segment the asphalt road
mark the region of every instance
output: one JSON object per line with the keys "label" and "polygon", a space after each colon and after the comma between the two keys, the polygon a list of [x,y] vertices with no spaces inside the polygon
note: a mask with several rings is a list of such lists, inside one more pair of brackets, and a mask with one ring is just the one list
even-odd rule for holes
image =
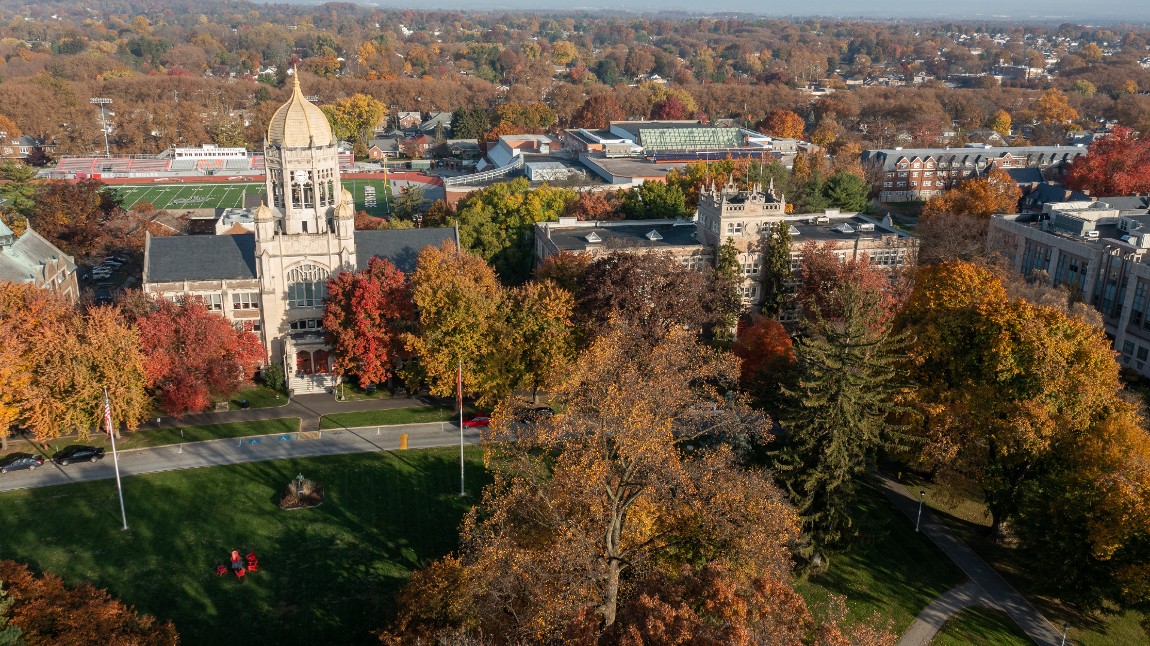
{"label": "asphalt road", "polygon": [[[394,450],[399,450],[401,434],[408,434],[408,448],[415,449],[459,445],[459,427],[448,423],[433,422],[420,424],[317,431],[318,439],[302,439],[299,433],[216,440],[131,450],[118,452],[121,477],[158,472],[280,459]],[[114,464],[110,451],[103,460],[93,463],[80,463],[62,467],[50,462],[33,471],[15,471],[0,475],[0,492],[114,478]],[[480,428],[464,429],[464,444],[480,443]]]}

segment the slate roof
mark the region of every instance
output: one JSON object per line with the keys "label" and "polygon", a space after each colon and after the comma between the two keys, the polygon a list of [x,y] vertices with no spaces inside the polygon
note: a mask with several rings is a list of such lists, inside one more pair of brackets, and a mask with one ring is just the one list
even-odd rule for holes
{"label": "slate roof", "polygon": [[1024,168],[1014,168],[1004,169],[1007,174],[1018,184],[1036,184],[1044,182],[1041,169],[1034,167],[1026,167]]}
{"label": "slate roof", "polygon": [[[149,283],[158,283],[203,280],[229,280],[257,278],[254,234],[247,233],[238,235],[212,235],[156,237],[150,238],[146,255],[145,280]],[[424,228],[422,229],[355,231],[357,266],[366,267],[370,258],[376,256],[388,259],[405,273],[413,271],[418,253],[426,246],[440,244],[447,239],[458,244],[455,228]]]}
{"label": "slate roof", "polygon": [[216,236],[212,235],[151,237],[146,252],[144,277],[146,282],[153,283],[177,282],[191,280],[253,279],[257,277],[254,234]]}
{"label": "slate roof", "polygon": [[398,268],[406,274],[414,270],[418,254],[425,246],[437,246],[449,240],[458,245],[457,234],[455,228],[422,228],[416,229],[373,230],[355,232],[357,263],[358,268],[366,268],[370,259],[375,256],[390,260]]}
{"label": "slate roof", "polygon": [[1150,207],[1150,196],[1136,195],[1131,196],[1119,196],[1097,197],[1098,202],[1105,203],[1111,207],[1120,211],[1147,212]]}
{"label": "slate roof", "polygon": [[[703,245],[695,239],[695,224],[688,222],[677,224],[655,223],[640,223],[594,227],[579,226],[561,227],[553,223],[549,224],[543,233],[559,250],[578,252],[594,248],[601,249],[655,249],[672,247],[695,246],[703,250]],[[586,237],[593,233],[601,242],[589,242]],[[654,230],[660,235],[653,240],[647,235]]]}
{"label": "slate roof", "polygon": [[[40,275],[45,265],[51,261],[62,260],[71,272],[75,270],[74,260],[30,228],[27,228],[21,236],[13,239],[10,245],[0,250],[0,279],[18,283],[31,281]],[[0,236],[10,237],[13,233],[0,221]]]}
{"label": "slate roof", "polygon": [[919,148],[867,150],[862,153],[861,160],[864,164],[881,163],[884,171],[896,170],[898,161],[902,159],[912,160],[916,158],[923,159],[930,157],[939,163],[958,164],[971,164],[971,167],[980,169],[988,163],[1003,157],[1008,153],[1015,158],[1032,157],[1035,164],[1044,166],[1070,162],[1074,158],[1087,152],[1087,148],[1074,146],[1059,146],[993,147]]}

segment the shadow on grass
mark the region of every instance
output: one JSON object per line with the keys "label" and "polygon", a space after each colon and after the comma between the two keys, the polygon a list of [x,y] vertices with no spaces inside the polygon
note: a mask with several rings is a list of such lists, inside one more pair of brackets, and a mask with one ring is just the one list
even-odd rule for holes
{"label": "shadow on grass", "polygon": [[[121,531],[114,481],[102,481],[0,494],[5,513],[0,517],[1,555],[59,574],[71,583],[88,580],[149,614],[175,622],[185,644],[252,643],[260,644],[373,643],[371,632],[385,625],[393,608],[393,599],[414,566],[437,558],[457,547],[457,524],[488,481],[477,447],[468,453],[468,498],[458,497],[458,454],[454,449],[305,458],[135,476],[124,480],[130,530]],[[322,507],[284,512],[277,507],[279,493],[298,472],[324,483],[327,499]],[[260,570],[239,581],[232,573],[219,578],[215,570],[234,549],[257,552]]]}
{"label": "shadow on grass", "polygon": [[877,488],[867,482],[860,490],[854,537],[848,538],[846,550],[829,555],[827,569],[809,577],[799,588],[805,597],[816,606],[823,604],[830,593],[847,597],[849,622],[869,621],[875,613],[892,624],[891,628],[897,633],[904,631],[922,609],[936,597],[963,581],[965,577],[957,567],[923,535],[916,533],[913,524],[887,500]]}

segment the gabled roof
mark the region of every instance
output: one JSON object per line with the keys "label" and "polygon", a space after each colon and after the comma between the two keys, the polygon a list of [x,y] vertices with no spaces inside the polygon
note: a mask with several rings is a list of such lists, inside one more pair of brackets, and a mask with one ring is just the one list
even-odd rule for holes
{"label": "gabled roof", "polygon": [[[45,265],[54,261],[63,261],[70,271],[75,269],[75,261],[29,227],[20,237],[14,239],[10,246],[0,249],[0,279],[18,283],[34,280],[42,271]],[[0,222],[0,228],[9,233],[11,232]]]}
{"label": "gabled roof", "polygon": [[145,282],[152,283],[179,282],[187,280],[211,280],[252,279],[257,278],[254,234],[247,233],[240,235],[210,235],[150,237],[146,253],[144,275]]}
{"label": "gabled roof", "polygon": [[458,245],[457,231],[453,228],[422,228],[418,229],[392,229],[355,231],[357,266],[362,269],[367,267],[369,260],[373,257],[379,257],[389,260],[399,269],[405,273],[409,273],[415,269],[417,256],[422,249],[428,246],[437,246],[446,241],[450,241]]}

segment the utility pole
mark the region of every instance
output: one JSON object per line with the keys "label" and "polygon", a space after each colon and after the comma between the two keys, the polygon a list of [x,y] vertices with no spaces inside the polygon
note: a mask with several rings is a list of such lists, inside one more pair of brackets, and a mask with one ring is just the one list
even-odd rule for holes
{"label": "utility pole", "polygon": [[112,103],[111,98],[90,98],[90,103],[100,105],[101,121],[105,144],[105,158],[110,158],[110,150],[107,125],[104,106]]}

